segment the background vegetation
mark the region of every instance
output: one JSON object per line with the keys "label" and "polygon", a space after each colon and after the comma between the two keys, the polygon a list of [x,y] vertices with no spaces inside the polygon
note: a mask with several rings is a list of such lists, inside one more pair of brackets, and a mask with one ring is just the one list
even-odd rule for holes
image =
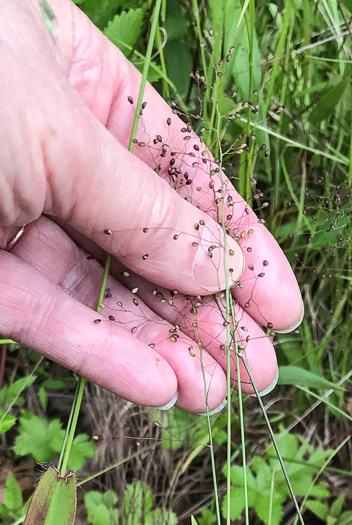
{"label": "background vegetation", "polygon": [[[280,368],[281,385],[263,400],[306,524],[346,525],[352,522],[352,447],[350,439],[352,432],[351,264],[352,102],[351,75],[352,53],[351,0],[290,0],[271,2],[228,0],[163,0],[154,56],[148,78],[218,156],[221,152],[227,175],[252,204],[282,246],[297,275],[306,307],[305,321],[295,333],[274,337]],[[78,523],[106,524],[190,524],[192,514],[199,525],[217,524],[209,449],[210,439],[207,420],[175,409],[166,414],[134,406],[92,385],[88,385],[69,465],[83,480],[105,468],[106,472],[85,483],[78,492]],[[28,349],[10,344],[3,345],[0,372],[0,461],[0,521],[5,524],[22,523],[26,502],[33,490],[40,471],[37,465],[58,460],[76,380],[60,366],[47,362]],[[255,397],[243,396],[243,414],[247,455],[246,480],[250,524],[296,524],[296,513],[269,436],[268,429]],[[79,6],[140,70],[143,66],[153,3],[147,0],[75,0]],[[226,414],[211,417],[222,523],[244,524],[244,475],[241,452],[241,420],[235,411],[231,421],[232,467],[226,468]],[[226,492],[227,477],[231,479],[231,493]],[[233,405],[238,406],[238,395],[233,393]]]}

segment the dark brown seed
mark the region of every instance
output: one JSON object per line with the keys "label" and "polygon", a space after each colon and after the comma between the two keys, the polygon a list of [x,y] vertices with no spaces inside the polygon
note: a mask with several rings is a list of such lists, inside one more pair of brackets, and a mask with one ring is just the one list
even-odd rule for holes
{"label": "dark brown seed", "polygon": [[205,224],[204,220],[201,220],[200,219],[199,224],[203,226],[204,224],[205,226]]}
{"label": "dark brown seed", "polygon": [[137,299],[135,297],[133,300],[134,305],[138,306],[138,304],[139,304]]}
{"label": "dark brown seed", "polygon": [[265,276],[265,273],[260,273],[259,275],[258,273],[258,277],[260,277],[260,278]]}
{"label": "dark brown seed", "polygon": [[109,315],[108,318],[110,321],[115,321],[115,317],[113,315]]}
{"label": "dark brown seed", "polygon": [[133,98],[130,96],[127,97],[130,104],[133,104]]}
{"label": "dark brown seed", "polygon": [[194,180],[190,179],[186,181],[186,185],[190,185],[194,182],[192,181]]}
{"label": "dark brown seed", "polygon": [[101,319],[96,319],[95,318],[94,323],[99,323],[103,320]]}
{"label": "dark brown seed", "polygon": [[149,232],[148,231],[148,228],[144,228],[143,231],[145,233]]}
{"label": "dark brown seed", "polygon": [[264,260],[262,264],[264,265],[262,266],[268,266],[268,264],[269,264],[267,260]]}
{"label": "dark brown seed", "polygon": [[171,122],[171,118],[169,117],[166,122],[167,122],[167,125],[170,126],[172,121]]}
{"label": "dark brown seed", "polygon": [[107,298],[107,299],[112,297],[112,294],[110,288],[107,288],[105,292],[105,298]]}
{"label": "dark brown seed", "polygon": [[179,239],[178,238],[178,235],[174,235],[173,238],[175,240]]}
{"label": "dark brown seed", "polygon": [[270,322],[267,323],[267,328],[269,328],[271,330],[273,328],[273,324]]}
{"label": "dark brown seed", "polygon": [[142,257],[143,260],[146,260],[149,256],[149,254],[144,254]]}
{"label": "dark brown seed", "polygon": [[143,102],[141,107],[143,108],[141,109],[145,109],[145,108],[147,104],[147,102]]}
{"label": "dark brown seed", "polygon": [[105,232],[104,233],[107,235],[112,235],[113,231],[111,229],[107,229],[103,231]]}

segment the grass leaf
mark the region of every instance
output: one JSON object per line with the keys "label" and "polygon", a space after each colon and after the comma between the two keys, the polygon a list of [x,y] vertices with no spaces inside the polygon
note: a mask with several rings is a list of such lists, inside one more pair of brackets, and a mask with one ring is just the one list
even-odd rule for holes
{"label": "grass leaf", "polygon": [[334,388],[334,389],[338,388],[335,384],[305,369],[293,366],[280,366],[279,369],[279,377],[278,384],[286,385],[290,385],[301,386],[320,389],[323,390]]}

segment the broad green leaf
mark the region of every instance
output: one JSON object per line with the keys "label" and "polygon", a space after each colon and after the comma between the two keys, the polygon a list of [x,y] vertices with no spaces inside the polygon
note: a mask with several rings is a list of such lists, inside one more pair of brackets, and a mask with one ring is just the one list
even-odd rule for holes
{"label": "broad green leaf", "polygon": [[143,10],[139,8],[140,9],[131,9],[115,16],[108,24],[103,33],[122,50],[125,54],[129,54],[129,48],[125,45],[133,47],[140,33],[142,20],[143,20]]}
{"label": "broad green leaf", "polygon": [[307,370],[298,367],[292,366],[280,366],[279,369],[279,377],[278,384],[302,386],[311,388],[315,388],[323,390],[329,389],[334,388],[332,389],[338,388],[335,384],[323,378],[318,376]]}
{"label": "broad green leaf", "polygon": [[57,379],[46,379],[41,385],[42,387],[46,389],[50,389],[57,390],[65,387],[67,383],[65,381]]}
{"label": "broad green leaf", "polygon": [[193,60],[188,48],[183,42],[182,40],[171,40],[165,47],[165,55],[167,71],[169,78],[174,84],[181,95],[185,95],[188,91],[190,80],[189,72],[193,66]]}
{"label": "broad green leaf", "polygon": [[23,502],[21,489],[15,477],[11,471],[7,477],[6,483],[6,487],[4,491],[4,500],[5,504],[8,509],[15,510],[21,508]]}
{"label": "broad green leaf", "polygon": [[0,418],[0,434],[1,434],[9,430],[16,422],[17,418],[14,416],[8,415],[8,414]]}
{"label": "broad green leaf", "polygon": [[[53,419],[49,422],[45,419],[23,411],[19,426],[19,434],[15,440],[14,450],[17,456],[23,456],[31,453],[36,460],[41,463],[50,461],[56,453],[61,451],[64,438],[64,433],[61,422],[57,419]],[[74,439],[68,464],[68,467],[72,470],[80,470],[83,466],[86,458],[93,457],[96,451],[95,445],[91,442],[86,434],[79,434]]]}
{"label": "broad green leaf", "polygon": [[26,389],[33,384],[37,377],[33,375],[34,376],[29,376],[19,379],[7,388],[5,402],[11,405],[15,404],[20,401],[20,394]]}
{"label": "broad green leaf", "polygon": [[20,418],[19,433],[15,440],[14,450],[16,455],[21,456],[32,454],[36,461],[43,463],[51,460],[54,454],[60,450],[64,435],[61,423],[58,419],[52,419],[49,423],[43,418],[28,413]]}
{"label": "broad green leaf", "polygon": [[325,522],[328,514],[328,506],[323,503],[319,501],[315,500],[308,500],[305,504],[306,507],[315,515],[320,519]]}
{"label": "broad green leaf", "polygon": [[350,78],[345,78],[332,87],[325,91],[321,99],[314,107],[309,117],[311,122],[316,124],[332,115],[344,92],[346,87],[350,81]]}
{"label": "broad green leaf", "polygon": [[39,389],[38,394],[39,400],[42,407],[45,411],[47,408],[47,394],[45,388],[42,387],[42,385]]}
{"label": "broad green leaf", "polygon": [[63,479],[54,466],[50,466],[41,479],[37,488],[31,500],[25,520],[25,525],[73,525],[76,511],[76,478],[72,473]]}
{"label": "broad green leaf", "polygon": [[330,511],[329,509],[329,514],[334,517],[338,518],[340,515],[342,511],[345,499],[345,495],[342,493],[334,502],[331,506]]}
{"label": "broad green leaf", "polygon": [[214,513],[210,509],[204,508],[203,509],[198,519],[198,524],[201,525],[214,525],[216,522],[216,517]]}
{"label": "broad green leaf", "polygon": [[282,505],[284,498],[278,498],[275,493],[271,502],[270,495],[263,496],[259,493],[254,506],[258,517],[262,519],[264,523],[268,523],[269,516],[270,512],[270,503],[271,505],[271,520],[270,525],[278,525],[281,523],[282,511]]}
{"label": "broad green leaf", "polygon": [[341,516],[340,521],[341,525],[346,525],[352,523],[352,511],[346,511],[341,514]]}
{"label": "broad green leaf", "polygon": [[350,11],[351,14],[352,12],[352,0],[341,0],[342,4]]}
{"label": "broad green leaf", "polygon": [[[237,520],[241,518],[244,507],[244,491],[243,487],[238,487],[240,488],[235,488],[230,490],[230,516],[231,520]],[[228,496],[226,494],[223,500],[222,505],[222,512],[224,517],[227,518],[227,502]]]}
{"label": "broad green leaf", "polygon": [[[85,434],[78,434],[75,438],[72,445],[71,451],[68,462],[68,468],[74,471],[78,471],[84,466],[86,458],[90,458],[95,456],[96,452],[96,445],[90,441],[88,436]],[[60,451],[61,449],[61,443],[60,445]]]}
{"label": "broad green leaf", "polygon": [[319,482],[319,483],[315,485],[311,488],[309,492],[310,496],[320,499],[322,498],[326,498],[330,496],[330,493],[324,482]]}
{"label": "broad green leaf", "polygon": [[92,21],[101,30],[105,28],[109,20],[111,20],[117,12],[117,10],[125,4],[124,0],[73,0],[85,13]]}
{"label": "broad green leaf", "polygon": [[90,491],[85,494],[84,499],[87,510],[89,523],[93,525],[106,525],[111,523],[115,525],[118,523],[118,510],[113,508],[117,502],[117,497],[114,492],[110,491],[103,493],[96,491]]}

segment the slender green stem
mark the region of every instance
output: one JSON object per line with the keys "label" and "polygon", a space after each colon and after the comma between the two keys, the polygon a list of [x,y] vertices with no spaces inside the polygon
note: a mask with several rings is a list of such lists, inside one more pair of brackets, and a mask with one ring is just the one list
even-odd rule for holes
{"label": "slender green stem", "polygon": [[143,68],[141,83],[134,117],[130,139],[129,144],[129,151],[133,151],[133,141],[136,135],[137,131],[138,123],[140,115],[147,78],[153,48],[160,10],[162,0],[157,0],[153,11],[150,34],[147,49],[146,56]]}
{"label": "slender green stem", "polygon": [[[227,235],[225,219],[225,185],[222,176],[221,170],[220,175],[222,186],[221,215],[221,222],[224,234],[224,261],[223,259],[225,278],[225,283],[226,305],[225,319],[227,334],[226,342],[227,352],[227,398],[228,402],[227,407],[227,525],[231,524],[231,478],[230,474],[231,462],[231,450],[232,446],[231,437],[231,395],[232,391],[231,380],[231,364],[232,352],[235,351],[236,355],[236,363],[238,388],[239,411],[241,431],[241,442],[244,485],[245,521],[246,525],[249,525],[249,513],[246,458],[246,448],[244,430],[244,424],[241,382],[238,341],[237,338],[237,326],[235,318],[235,314],[230,285],[228,281],[227,266]],[[220,165],[222,165],[223,157],[219,139],[220,135],[220,117],[217,120],[217,131],[218,137]],[[230,323],[231,316],[233,323],[233,329]]]}
{"label": "slender green stem", "polygon": [[105,468],[97,472],[81,481],[76,484],[77,488],[90,481],[91,481],[115,468],[120,466],[127,462],[144,454],[154,449],[161,444],[158,442],[135,453]]}
{"label": "slender green stem", "polygon": [[[307,488],[307,491],[301,504],[300,510],[303,511],[303,509],[311,492],[311,491],[319,477],[333,458],[348,442],[351,438],[351,435],[348,435],[330,455],[326,460],[321,466],[315,477],[312,482],[310,487]],[[297,516],[294,523],[294,525],[298,524],[297,523]]]}
{"label": "slender green stem", "polygon": [[210,456],[212,471],[214,492],[214,496],[216,513],[217,521],[218,525],[221,525],[220,505],[219,500],[217,481],[214,449],[213,445],[212,432],[209,409],[208,400],[207,381],[206,383],[205,369],[203,361],[203,354],[204,350],[201,342],[198,328],[197,317],[197,309],[193,308],[195,319],[195,328],[198,345],[200,349],[200,358],[204,391],[204,393],[206,404],[206,414],[208,430],[209,438],[209,442]]}
{"label": "slender green stem", "polygon": [[72,406],[73,410],[70,414],[69,423],[67,427],[69,431],[64,440],[64,452],[62,455],[62,464],[60,469],[60,473],[63,478],[65,476],[70,455],[74,438],[75,433],[80,410],[83,396],[84,390],[86,383],[86,378],[80,377],[77,384],[74,401]]}
{"label": "slender green stem", "polygon": [[264,418],[274,447],[284,476],[292,499],[297,513],[297,515],[300,521],[301,525],[305,525],[298,503],[292,488],[292,486],[287,472],[280,452],[268,417],[266,412],[261,398],[253,378],[252,374],[248,365],[245,359],[243,357],[243,363],[252,385],[254,389],[256,395]]}
{"label": "slender green stem", "polygon": [[[203,38],[200,21],[199,12],[199,8],[197,0],[192,0],[192,6],[194,17],[196,22],[197,34],[199,41],[200,45],[201,61],[204,75],[206,80],[206,84],[208,85],[207,70],[207,65],[204,47],[202,44]],[[203,114],[202,114],[205,125],[207,127],[208,114],[207,105],[208,105],[209,89],[206,90],[203,103]]]}

